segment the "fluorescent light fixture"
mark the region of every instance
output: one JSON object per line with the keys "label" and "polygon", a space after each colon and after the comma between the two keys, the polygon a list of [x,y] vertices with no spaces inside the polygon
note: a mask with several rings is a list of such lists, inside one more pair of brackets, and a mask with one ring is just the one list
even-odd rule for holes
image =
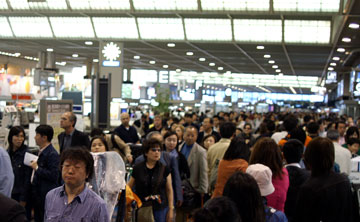
{"label": "fluorescent light fixture", "polygon": [[185,53],[187,54],[186,55],[190,56],[194,55],[194,53],[190,51]]}
{"label": "fluorescent light fixture", "polygon": [[329,72],[330,71],[333,71],[335,69],[332,67],[328,67]]}
{"label": "fluorescent light fixture", "polygon": [[274,64],[276,62],[273,60],[269,60],[268,63],[270,64]]}
{"label": "fluorescent light fixture", "polygon": [[0,10],[8,10],[9,8],[6,0],[1,0],[0,3]]}
{"label": "fluorescent light fixture", "polygon": [[186,18],[184,19],[186,35],[188,40],[194,40],[215,41],[232,41],[232,36],[231,19],[200,19]]}
{"label": "fluorescent light fixture", "polygon": [[340,0],[273,0],[273,3],[274,11],[288,11],[307,12],[338,12],[339,10],[340,4]]}
{"label": "fluorescent light fixture", "polygon": [[77,54],[72,54],[72,57],[76,58],[80,56]]}
{"label": "fluorescent light fixture", "polygon": [[109,17],[93,17],[92,20],[93,22],[96,35],[99,38],[122,39],[138,39],[138,36],[139,37],[135,18],[131,18]]}
{"label": "fluorescent light fixture", "polygon": [[336,56],[332,58],[332,60],[337,61],[341,60],[340,59],[340,57],[336,57]]}
{"label": "fluorescent light fixture", "polygon": [[170,11],[179,10],[183,11],[194,10],[198,10],[198,7],[197,0],[133,0],[133,3],[135,10],[147,10],[166,11]]}
{"label": "fluorescent light fixture", "polygon": [[278,67],[278,65],[273,65],[272,68],[277,69]]}
{"label": "fluorescent light fixture", "polygon": [[49,0],[42,2],[39,1],[35,2],[29,2],[26,0],[9,0],[9,2],[13,10],[31,10],[29,9],[38,10],[67,10],[67,5],[65,0]]}
{"label": "fluorescent light fixture", "polygon": [[236,0],[224,0],[220,1],[216,0],[201,0],[201,6],[203,11],[269,11],[270,5],[269,1],[267,0],[259,0],[255,1],[251,0],[244,0],[240,1]]}
{"label": "fluorescent light fixture", "polygon": [[93,42],[91,41],[85,41],[85,45],[89,45],[89,46],[93,45]]}
{"label": "fluorescent light fixture", "polygon": [[167,47],[175,47],[176,46],[175,43],[169,43],[168,42]]}
{"label": "fluorescent light fixture", "polygon": [[159,40],[184,40],[184,31],[182,23],[182,20],[179,18],[139,18],[137,19],[139,28],[140,35],[142,39]]}
{"label": "fluorescent light fixture", "polygon": [[281,69],[277,69],[274,71],[280,73],[281,71]]}
{"label": "fluorescent light fixture", "polygon": [[204,58],[199,58],[199,61],[203,61],[202,62],[207,60]]}
{"label": "fluorescent light fixture", "polygon": [[13,35],[10,27],[6,17],[0,17],[0,28],[1,32],[0,33],[0,37],[13,37]]}
{"label": "fluorescent light fixture", "polygon": [[138,60],[139,58],[140,60],[140,56],[135,55],[133,58]]}
{"label": "fluorescent light fixture", "polygon": [[343,36],[342,41],[347,43],[351,42],[351,38],[347,37],[344,37]]}
{"label": "fluorescent light fixture", "polygon": [[95,63],[99,62],[99,60],[97,59],[93,59],[94,64]]}
{"label": "fluorescent light fixture", "polygon": [[357,23],[350,23],[349,26],[349,28],[354,29],[359,29],[360,25]]}
{"label": "fluorescent light fixture", "polygon": [[289,87],[293,94],[297,94],[296,90],[292,87]]}
{"label": "fluorescent light fixture", "polygon": [[9,17],[9,18],[13,32],[16,37],[33,38],[52,38],[53,36],[48,19],[45,17]]}
{"label": "fluorescent light fixture", "polygon": [[63,61],[64,62],[56,62],[56,65],[65,66],[67,63]]}
{"label": "fluorescent light fixture", "polygon": [[351,53],[348,51],[344,53],[347,55]]}
{"label": "fluorescent light fixture", "polygon": [[179,73],[181,72],[181,69],[176,69],[176,72]]}
{"label": "fluorescent light fixture", "polygon": [[258,46],[256,47],[258,50],[262,50],[266,48],[263,46]]}
{"label": "fluorescent light fixture", "polygon": [[167,69],[169,66],[167,65],[162,65],[164,66],[162,67]]}
{"label": "fluorescent light fixture", "polygon": [[330,66],[336,66],[338,64],[334,63],[330,63]]}
{"label": "fluorescent light fixture", "polygon": [[215,63],[209,63],[209,66],[215,66]]}
{"label": "fluorescent light fixture", "polygon": [[234,29],[234,35],[235,41],[248,42],[282,42],[282,24],[281,20],[259,19],[233,19]]}
{"label": "fluorescent light fixture", "polygon": [[18,57],[22,54],[20,53],[16,52],[18,53],[14,53],[15,58],[16,57]]}
{"label": "fluorescent light fixture", "polygon": [[49,52],[53,52],[54,51],[53,48],[47,48],[47,50],[45,51]]}
{"label": "fluorescent light fixture", "polygon": [[271,55],[267,54],[266,55],[265,53],[264,58],[271,58]]}
{"label": "fluorescent light fixture", "polygon": [[91,19],[86,17],[49,17],[50,20],[52,28],[56,37],[71,38],[82,38],[86,37],[89,38],[93,38],[95,37],[93,27],[91,23]]}
{"label": "fluorescent light fixture", "polygon": [[279,73],[278,76],[283,76],[283,73]]}
{"label": "fluorescent light fixture", "polygon": [[339,48],[338,47],[337,52],[341,52],[341,53],[345,52],[345,49],[343,48]]}
{"label": "fluorescent light fixture", "polygon": [[148,62],[151,64],[155,64],[157,62],[152,60]]}
{"label": "fluorescent light fixture", "polygon": [[130,4],[128,0],[69,0],[69,3],[72,10],[103,10],[101,11],[108,10],[130,10]]}
{"label": "fluorescent light fixture", "polygon": [[[292,43],[317,43],[328,44],[330,41],[331,21],[318,20],[285,20],[284,37],[285,42]],[[308,34],[311,33],[311,35]]]}
{"label": "fluorescent light fixture", "polygon": [[219,72],[220,71],[224,69],[223,67],[218,67]]}

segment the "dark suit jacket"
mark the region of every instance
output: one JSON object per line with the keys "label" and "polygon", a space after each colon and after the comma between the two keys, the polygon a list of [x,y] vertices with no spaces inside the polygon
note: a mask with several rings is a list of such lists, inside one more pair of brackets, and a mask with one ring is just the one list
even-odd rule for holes
{"label": "dark suit jacket", "polygon": [[[90,141],[88,136],[82,132],[79,131],[75,129],[73,134],[72,137],[71,146],[74,147],[83,147],[89,150],[90,150]],[[63,145],[64,145],[65,132],[63,132],[58,135],[58,139],[60,148],[60,152],[61,154],[64,149]]]}
{"label": "dark suit jacket", "polygon": [[[200,132],[197,139],[197,143],[200,144],[201,144],[202,141],[204,137],[204,132]],[[211,134],[215,136],[216,140],[215,142],[218,142],[221,138],[220,134],[217,132],[216,132],[213,130]]]}
{"label": "dark suit jacket", "polygon": [[22,222],[26,221],[25,210],[19,203],[14,200],[7,197],[0,193],[0,221],[5,222]]}
{"label": "dark suit jacket", "polygon": [[59,164],[60,160],[59,155],[51,144],[41,152],[37,161],[38,167],[34,174],[32,186],[33,193],[39,197],[41,201],[45,201],[46,194],[51,190],[55,188],[59,185],[58,178],[60,174],[59,169]]}

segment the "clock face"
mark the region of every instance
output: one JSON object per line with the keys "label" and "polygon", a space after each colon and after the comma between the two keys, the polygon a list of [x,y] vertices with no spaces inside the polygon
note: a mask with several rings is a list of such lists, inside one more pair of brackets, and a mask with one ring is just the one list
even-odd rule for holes
{"label": "clock face", "polygon": [[105,44],[103,51],[102,49],[103,56],[107,59],[105,60],[113,61],[117,59],[120,56],[121,52],[120,47],[116,44],[112,42]]}

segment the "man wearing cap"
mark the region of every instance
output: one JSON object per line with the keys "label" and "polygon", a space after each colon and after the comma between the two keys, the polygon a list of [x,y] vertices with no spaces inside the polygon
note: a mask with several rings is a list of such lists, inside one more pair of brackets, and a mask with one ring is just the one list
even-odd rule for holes
{"label": "man wearing cap", "polygon": [[266,221],[288,221],[285,215],[282,211],[279,211],[271,207],[267,206],[267,202],[266,197],[267,196],[271,194],[275,191],[275,189],[272,183],[272,172],[270,168],[262,164],[253,164],[248,166],[246,173],[247,173],[253,177],[256,181],[259,187],[261,195],[262,196],[265,209],[266,217]]}

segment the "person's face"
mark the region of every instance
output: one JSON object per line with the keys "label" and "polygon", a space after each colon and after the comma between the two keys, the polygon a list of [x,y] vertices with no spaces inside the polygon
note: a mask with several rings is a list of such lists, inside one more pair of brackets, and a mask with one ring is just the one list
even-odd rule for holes
{"label": "person's face", "polygon": [[88,176],[86,172],[86,164],[82,161],[77,161],[65,160],[62,166],[62,178],[64,181],[65,185],[72,187],[77,187],[81,186],[86,183],[85,182],[85,181]]}
{"label": "person's face", "polygon": [[91,145],[91,152],[106,152],[106,148],[102,141],[100,139],[97,139],[93,140],[93,141]]}
{"label": "person's face", "polygon": [[20,134],[15,135],[12,137],[12,141],[13,147],[17,149],[17,148],[21,148],[19,147],[23,144],[25,137],[24,139],[24,135],[23,132],[18,133]]}
{"label": "person's face", "polygon": [[66,112],[67,113],[62,114],[60,122],[60,127],[64,129],[71,127],[73,124],[72,120],[71,122],[70,119],[70,113]]}
{"label": "person's face", "polygon": [[213,118],[213,123],[215,127],[216,125],[216,128],[219,124],[219,119],[217,118]]}
{"label": "person's face", "polygon": [[212,137],[208,137],[204,142],[204,148],[208,150],[211,145],[215,144],[215,140],[214,137],[210,136]]}
{"label": "person's face", "polygon": [[182,139],[183,137],[183,132],[181,128],[179,127],[178,126],[175,130],[176,133],[179,138]]}
{"label": "person's face", "polygon": [[203,121],[202,127],[203,125],[203,130],[206,131],[212,128],[212,124],[210,123],[210,119],[209,118],[205,118]]}
{"label": "person's face", "polygon": [[192,121],[195,122],[197,119],[197,115],[193,115],[192,117]]}
{"label": "person's face", "polygon": [[157,127],[161,127],[162,123],[162,122],[161,118],[154,118],[154,126]]}
{"label": "person's face", "polygon": [[246,134],[250,134],[251,132],[251,126],[249,125],[245,125],[244,130],[244,131]]}
{"label": "person's face", "polygon": [[358,135],[355,131],[353,134],[348,137],[350,138],[354,138],[359,139],[358,136]]}
{"label": "person's face", "polygon": [[193,123],[192,122],[192,118],[190,117],[185,117],[185,122],[189,124]]}
{"label": "person's face", "polygon": [[171,151],[175,149],[178,141],[178,139],[176,135],[172,135],[170,136],[165,139],[165,143],[166,149]]}
{"label": "person's face", "polygon": [[44,137],[46,136],[42,136],[39,134],[37,132],[34,138],[37,145],[41,148],[41,147],[44,143],[45,138]]}
{"label": "person's face", "polygon": [[129,126],[130,117],[129,116],[127,113],[123,113],[121,116],[121,121],[124,126]]}
{"label": "person's face", "polygon": [[194,128],[188,128],[190,129],[186,129],[184,136],[185,143],[188,145],[190,145],[194,144],[197,138],[197,130]]}
{"label": "person's face", "polygon": [[348,147],[350,151],[352,154],[356,154],[358,152],[359,148],[359,144],[357,143],[355,143],[351,145],[348,145]]}
{"label": "person's face", "polygon": [[161,149],[158,145],[154,147],[149,149],[149,150],[146,154],[148,161],[156,161],[160,160],[161,153]]}
{"label": "person's face", "polygon": [[341,136],[343,136],[345,132],[346,128],[345,124],[341,123],[339,123],[338,126],[338,131]]}

